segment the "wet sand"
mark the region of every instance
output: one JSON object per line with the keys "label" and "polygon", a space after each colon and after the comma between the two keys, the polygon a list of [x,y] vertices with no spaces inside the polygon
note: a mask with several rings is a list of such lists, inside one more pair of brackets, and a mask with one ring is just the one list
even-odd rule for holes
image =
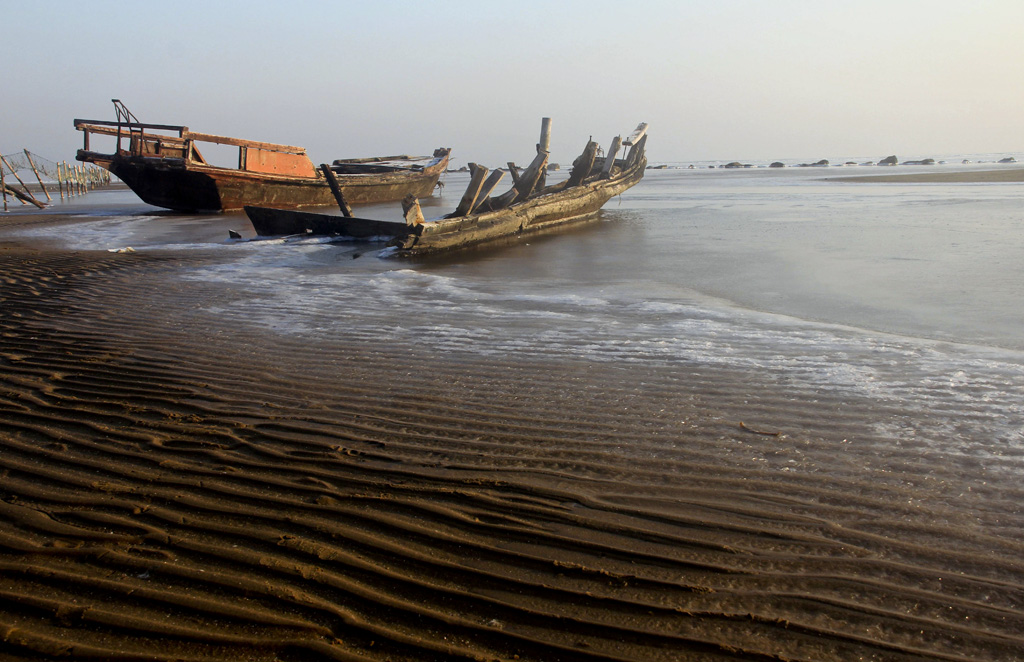
{"label": "wet sand", "polygon": [[946,172],[902,173],[882,174],[829,178],[829,181],[859,183],[987,183],[1002,182],[1017,183],[1024,182],[1024,168],[1004,168],[996,170],[973,170]]}
{"label": "wet sand", "polygon": [[[913,444],[892,445],[875,431],[874,422],[891,414],[883,402],[795,398],[764,373],[480,357],[377,344],[358,336],[330,347],[227,325],[206,311],[246,294],[175,276],[218,259],[212,252],[103,254],[7,241],[0,250],[0,560],[0,658],[136,660],[1007,660],[1024,658],[1024,522],[1018,458],[954,463]],[[3,216],[0,223],[47,223],[53,219]]]}

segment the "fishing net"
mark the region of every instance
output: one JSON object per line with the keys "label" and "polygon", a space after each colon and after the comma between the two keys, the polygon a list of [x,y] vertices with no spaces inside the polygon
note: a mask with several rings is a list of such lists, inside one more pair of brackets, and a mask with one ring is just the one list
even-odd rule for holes
{"label": "fishing net", "polygon": [[[33,162],[40,175],[50,179],[57,180],[58,174],[57,163],[51,160],[31,152],[21,151],[15,153],[3,155],[3,159],[7,165],[0,163],[0,167],[5,167],[9,173],[12,168],[22,179],[26,175],[33,176],[32,166]],[[29,160],[29,155],[31,155],[31,163]]]}
{"label": "fishing net", "polygon": [[[48,182],[56,182],[60,180],[67,180],[68,176],[63,169],[68,165],[58,167],[59,163],[23,149],[23,151],[2,155],[3,159],[0,164],[6,175],[15,174],[23,180],[35,179],[33,164],[41,179]],[[106,171],[100,168],[86,165],[81,171],[89,182],[107,182]]]}

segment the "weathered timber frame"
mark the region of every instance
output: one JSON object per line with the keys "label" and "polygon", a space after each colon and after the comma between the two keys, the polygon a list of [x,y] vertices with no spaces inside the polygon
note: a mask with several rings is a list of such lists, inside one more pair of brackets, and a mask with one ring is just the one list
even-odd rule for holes
{"label": "weathered timber frame", "polygon": [[[647,124],[642,122],[626,140],[616,135],[605,157],[598,157],[599,145],[590,139],[575,163],[568,179],[550,186],[544,184],[548,155],[550,120],[544,119],[535,159],[528,168],[514,175],[512,189],[491,199],[480,182],[488,170],[480,165],[473,169],[470,185],[458,208],[447,216],[411,228],[392,242],[401,255],[422,255],[455,250],[530,233],[545,231],[566,224],[592,219],[608,200],[633,186],[642,179],[647,163],[645,152]],[[622,147],[628,148],[622,158],[615,158]]]}
{"label": "weathered timber frame", "polygon": [[[196,144],[203,142],[238,147],[238,170],[249,172],[290,174],[295,176],[316,177],[316,171],[304,148],[300,147],[234,138],[189,131],[189,127],[135,122],[119,122],[75,119],[75,128],[84,133],[83,152],[90,152],[90,137],[94,135],[116,136],[116,154],[139,157],[147,156],[168,159],[181,159],[196,165],[208,165]],[[156,134],[151,131],[173,131],[178,135]],[[124,139],[129,142],[125,148]]]}
{"label": "weathered timber frame", "polygon": [[[647,124],[641,124],[626,140],[616,137],[607,156],[597,157],[600,149],[592,139],[588,141],[582,153],[575,161],[568,179],[549,186],[545,184],[550,136],[550,120],[544,119],[535,157],[529,167],[520,171],[509,161],[513,184],[507,192],[494,197],[489,195],[502,178],[504,172],[469,163],[470,181],[454,212],[440,218],[425,222],[415,196],[409,195],[402,201],[406,223],[387,222],[246,205],[246,212],[259,236],[312,234],[364,239],[378,239],[384,235],[392,237],[390,245],[396,249],[394,255],[414,256],[450,251],[549,230],[567,224],[593,220],[608,200],[633,186],[643,178],[647,162],[645,152]],[[622,159],[614,158],[622,145],[628,149]]]}

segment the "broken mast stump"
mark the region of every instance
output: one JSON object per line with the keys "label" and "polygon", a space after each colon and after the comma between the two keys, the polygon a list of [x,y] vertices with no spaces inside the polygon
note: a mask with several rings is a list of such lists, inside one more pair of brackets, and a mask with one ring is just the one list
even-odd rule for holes
{"label": "broken mast stump", "polygon": [[549,153],[550,149],[551,119],[546,117],[542,119],[542,124],[540,138],[537,148],[538,153],[542,152]]}

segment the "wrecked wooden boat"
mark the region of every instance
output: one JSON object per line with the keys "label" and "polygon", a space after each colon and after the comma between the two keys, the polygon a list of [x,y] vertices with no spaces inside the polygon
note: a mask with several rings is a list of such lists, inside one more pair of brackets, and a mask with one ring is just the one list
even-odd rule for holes
{"label": "wrecked wooden boat", "polygon": [[[193,132],[184,126],[141,123],[120,101],[114,99],[116,121],[74,120],[75,128],[84,133],[84,147],[77,152],[77,160],[101,166],[123,181],[146,203],[182,212],[212,212],[239,209],[248,204],[290,207],[334,205],[335,199],[323,173],[313,166],[304,148]],[[430,157],[394,156],[335,160],[331,167],[351,204],[398,201],[409,195],[424,197],[431,195],[449,160],[450,148],[439,148]],[[225,167],[208,163],[198,148],[201,143],[238,147],[238,167]],[[115,137],[116,145],[111,153],[92,151],[90,142],[94,136]]]}
{"label": "wrecked wooden boat", "polygon": [[[647,124],[643,122],[625,141],[616,136],[607,152],[601,157],[601,148],[591,140],[574,163],[568,179],[550,186],[545,185],[549,153],[550,121],[545,117],[534,161],[522,172],[510,163],[513,185],[509,191],[494,197],[489,195],[503,177],[504,172],[470,164],[471,181],[457,208],[442,218],[425,221],[414,195],[403,199],[405,222],[374,226],[374,237],[391,236],[390,244],[401,255],[420,255],[454,250],[508,237],[544,230],[593,217],[608,200],[633,186],[643,178],[647,162],[645,152]],[[296,212],[291,210],[245,207],[258,236],[269,236],[302,234],[353,237],[362,232],[366,219]],[[627,148],[622,158],[617,158],[620,148]]]}

